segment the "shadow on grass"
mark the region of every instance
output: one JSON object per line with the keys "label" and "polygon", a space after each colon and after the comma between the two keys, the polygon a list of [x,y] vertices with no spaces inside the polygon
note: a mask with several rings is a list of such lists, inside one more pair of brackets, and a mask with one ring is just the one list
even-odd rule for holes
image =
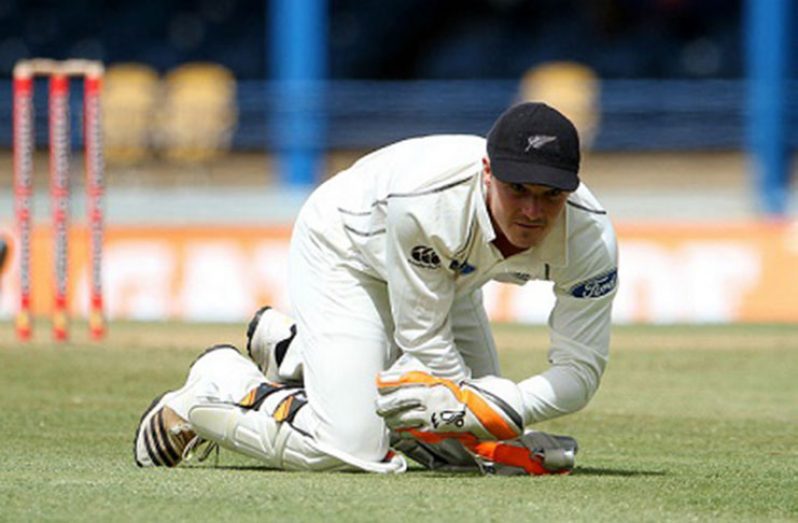
{"label": "shadow on grass", "polygon": [[263,472],[280,471],[277,469],[269,468],[265,466],[253,465],[232,465],[208,463],[197,463],[195,464],[187,464],[180,467],[183,470],[201,470],[205,471],[209,470],[232,471],[252,471]]}
{"label": "shadow on grass", "polygon": [[589,475],[602,476],[625,477],[656,476],[663,476],[667,475],[667,472],[660,470],[656,471],[646,470],[630,470],[590,467],[576,467],[572,473],[574,475]]}
{"label": "shadow on grass", "polygon": [[[613,469],[592,467],[578,467],[570,474],[573,476],[593,476],[616,477],[648,477],[663,476],[667,475],[667,471]],[[411,468],[406,472],[417,477],[437,478],[444,477],[451,477],[455,475],[462,477],[479,477],[484,475],[477,471],[454,471],[430,470],[415,468]],[[529,477],[523,474],[515,476],[505,476],[508,477]]]}
{"label": "shadow on grass", "polygon": [[[665,476],[668,472],[661,470],[632,470],[590,467],[578,467],[573,470],[572,475],[581,476],[631,477],[642,477]],[[243,465],[203,463],[184,466],[183,469],[207,470],[212,469],[230,471],[257,472],[274,472],[278,470],[263,466],[253,465]],[[483,475],[476,471],[460,471],[430,470],[411,466],[406,472],[416,477],[422,476],[431,477],[450,477],[454,475],[471,476],[478,477]],[[362,471],[353,470],[338,472],[345,474],[362,474]]]}
{"label": "shadow on grass", "polygon": [[[205,471],[212,470],[223,471],[254,472],[259,473],[270,472],[294,474],[311,473],[319,473],[311,471],[287,471],[279,469],[256,465],[244,465],[222,464],[216,465],[212,463],[199,463],[195,464],[185,464],[180,467],[183,470],[200,470]],[[338,474],[364,475],[369,474],[364,471],[353,469],[351,470],[341,470],[334,473]]]}

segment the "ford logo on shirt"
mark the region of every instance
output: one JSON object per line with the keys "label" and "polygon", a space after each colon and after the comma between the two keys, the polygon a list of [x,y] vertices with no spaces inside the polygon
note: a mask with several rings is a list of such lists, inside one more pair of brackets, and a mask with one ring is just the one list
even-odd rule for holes
{"label": "ford logo on shirt", "polygon": [[580,283],[572,287],[570,291],[571,295],[578,298],[597,298],[605,295],[614,290],[617,284],[617,269],[614,269],[609,272]]}

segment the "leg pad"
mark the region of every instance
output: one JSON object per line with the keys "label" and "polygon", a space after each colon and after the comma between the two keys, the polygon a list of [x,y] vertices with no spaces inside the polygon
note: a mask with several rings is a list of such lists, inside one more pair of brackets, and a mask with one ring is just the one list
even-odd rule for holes
{"label": "leg pad", "polygon": [[189,412],[189,420],[196,433],[204,438],[218,443],[224,447],[258,459],[272,467],[281,468],[282,463],[282,449],[278,443],[285,443],[284,438],[280,438],[281,426],[269,415],[260,411],[243,409],[235,405],[226,403],[207,403],[193,406]]}

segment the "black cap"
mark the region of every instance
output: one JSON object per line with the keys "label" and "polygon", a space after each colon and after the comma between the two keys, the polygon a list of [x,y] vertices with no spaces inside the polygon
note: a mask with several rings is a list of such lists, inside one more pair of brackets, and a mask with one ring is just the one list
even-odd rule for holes
{"label": "black cap", "polygon": [[529,102],[516,105],[505,111],[496,121],[487,136],[487,151],[493,174],[499,180],[509,183],[536,184],[548,186],[568,191],[574,191],[580,183],[578,175],[580,160],[580,150],[578,134],[573,124],[562,114],[546,104]]}

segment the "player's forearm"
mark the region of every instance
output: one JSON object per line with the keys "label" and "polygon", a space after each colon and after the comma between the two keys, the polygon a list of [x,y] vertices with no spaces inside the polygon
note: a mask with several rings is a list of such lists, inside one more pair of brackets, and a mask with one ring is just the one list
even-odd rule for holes
{"label": "player's forearm", "polygon": [[524,418],[527,425],[554,418],[577,411],[586,406],[599,386],[600,376],[595,370],[583,365],[569,364],[554,366],[543,373],[527,379],[519,383],[524,403]]}

